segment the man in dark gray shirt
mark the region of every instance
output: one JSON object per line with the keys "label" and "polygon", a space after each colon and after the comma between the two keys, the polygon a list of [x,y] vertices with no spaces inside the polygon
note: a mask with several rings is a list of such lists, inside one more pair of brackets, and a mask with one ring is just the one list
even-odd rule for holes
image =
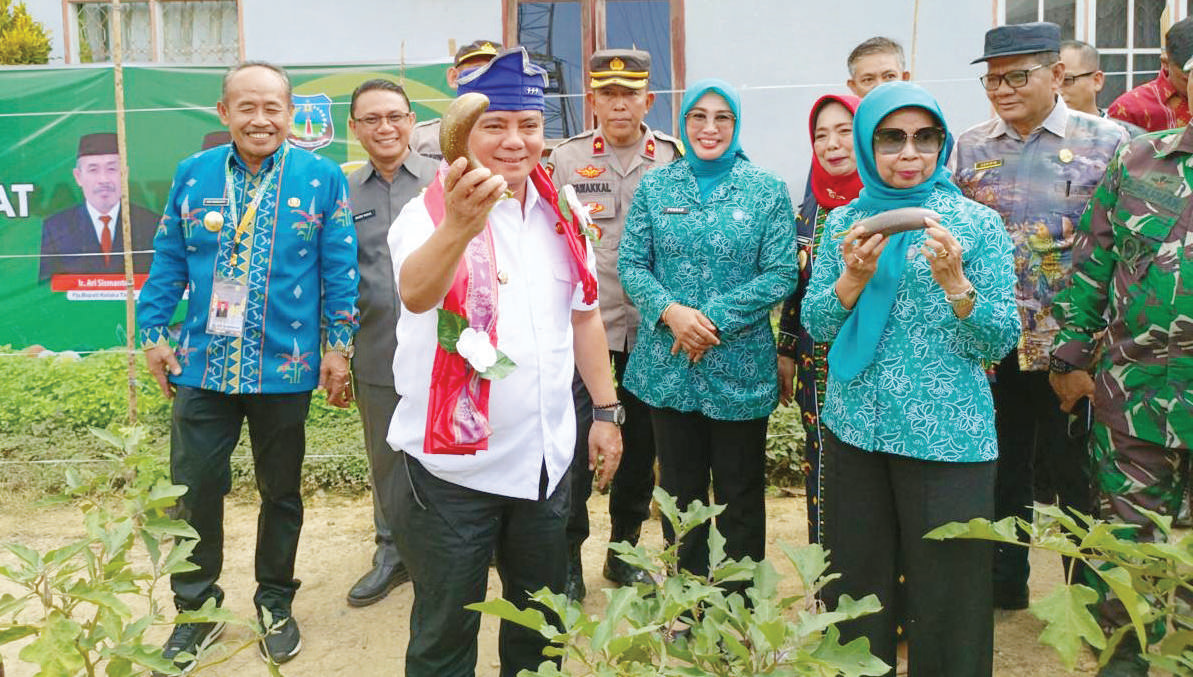
{"label": "man in dark gray shirt", "polygon": [[361,416],[370,465],[374,497],[374,519],[377,546],[372,567],[350,590],[346,599],[351,606],[365,606],[383,599],[394,587],[410,579],[394,542],[392,533],[394,484],[399,481],[398,455],[388,445],[385,438],[397,402],[392,365],[397,345],[395,330],[399,309],[387,236],[391,225],[407,202],[418,195],[434,176],[438,163],[411,150],[409,142],[416,118],[403,87],[388,80],[372,79],[360,84],[352,94],[349,126],[369,156],[369,161],[349,176],[348,183],[358,241],[360,326],[352,366],[358,409]]}

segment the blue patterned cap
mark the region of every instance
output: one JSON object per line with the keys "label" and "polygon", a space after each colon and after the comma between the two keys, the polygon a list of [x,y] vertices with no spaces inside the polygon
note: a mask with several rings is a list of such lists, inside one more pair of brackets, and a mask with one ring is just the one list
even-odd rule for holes
{"label": "blue patterned cap", "polygon": [[489,111],[502,111],[545,110],[544,91],[547,85],[547,71],[530,61],[529,55],[524,48],[519,46],[501,52],[486,64],[474,69],[467,70],[457,81],[459,94],[478,92],[487,96],[490,102],[488,107]]}

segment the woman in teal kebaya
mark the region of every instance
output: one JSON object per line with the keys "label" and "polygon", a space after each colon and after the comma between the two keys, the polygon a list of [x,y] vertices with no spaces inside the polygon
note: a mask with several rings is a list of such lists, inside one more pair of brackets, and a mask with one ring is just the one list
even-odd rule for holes
{"label": "woman in teal kebaya", "polygon": [[[825,233],[845,233],[842,238],[823,238],[802,310],[803,322],[816,341],[833,340],[822,420],[825,427],[822,460],[823,543],[840,578],[824,591],[826,601],[877,593],[884,611],[841,625],[842,641],[868,636],[874,654],[895,668],[896,619],[890,611],[900,570],[906,577],[906,621],[910,675],[990,676],[993,646],[990,544],[979,541],[927,541],[922,535],[948,522],[993,516],[996,446],[992,399],[981,361],[1001,359],[1015,344],[1020,328],[1013,297],[1012,246],[997,213],[960,195],[944,165],[953,143],[937,101],[919,86],[900,82],[881,85],[861,101],[854,119],[854,149],[864,188],[856,200],[831,212]],[[853,225],[861,218],[899,207],[926,207],[940,214],[940,222],[926,218],[927,229],[866,237]]]}
{"label": "woman in teal kebaya", "polygon": [[[647,173],[634,196],[619,249],[619,275],[625,291],[642,313],[638,342],[629,359],[624,385],[650,406],[663,487],[685,508],[693,499],[707,500],[710,474],[715,501],[726,506],[717,523],[731,557],[761,559],[765,552],[764,470],[766,423],[778,400],[775,341],[769,321],[770,308],[794,290],[798,273],[794,215],[785,182],[748,161],[738,142],[742,122],[737,92],[719,80],[704,80],[690,87],[681,106],[684,158]],[[707,527],[685,537],[680,548],[680,565],[696,574],[708,572]]]}

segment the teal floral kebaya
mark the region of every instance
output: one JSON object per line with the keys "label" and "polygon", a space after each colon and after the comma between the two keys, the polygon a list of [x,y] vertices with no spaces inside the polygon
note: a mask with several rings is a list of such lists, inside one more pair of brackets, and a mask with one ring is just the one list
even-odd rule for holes
{"label": "teal floral kebaya", "polygon": [[[963,247],[963,269],[978,294],[971,315],[959,320],[932,276],[928,262],[920,253],[924,232],[911,233],[903,254],[908,258],[891,313],[878,344],[873,361],[854,378],[844,382],[830,368],[821,419],[843,442],[864,449],[935,461],[970,462],[996,460],[998,453],[993,420],[993,403],[981,361],[1002,359],[1014,346],[1021,330],[1013,296],[1014,275],[1011,242],[996,212],[960,195],[936,188],[923,205],[943,215],[941,221]],[[851,314],[836,297],[835,282],[843,272],[842,239],[826,237],[821,241],[803,309],[803,322],[816,341],[832,341]],[[839,233],[872,212],[858,210],[853,203],[833,210],[825,226],[825,233]]]}
{"label": "teal floral kebaya", "polygon": [[[650,406],[700,413],[717,420],[748,420],[768,416],[778,401],[775,342],[769,319],[770,308],[794,290],[798,274],[794,215],[787,187],[780,178],[739,156],[728,176],[703,200],[689,162],[678,161],[651,171],[643,178],[630,207],[619,251],[619,275],[626,293],[642,313],[638,341],[627,366],[625,386]],[[721,342],[693,364],[683,350],[671,355],[674,336],[659,318],[672,301],[701,310],[717,327]]]}

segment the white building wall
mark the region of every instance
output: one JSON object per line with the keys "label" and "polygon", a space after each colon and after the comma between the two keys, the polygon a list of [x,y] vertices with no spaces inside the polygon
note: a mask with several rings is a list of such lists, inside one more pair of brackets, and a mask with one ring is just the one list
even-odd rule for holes
{"label": "white building wall", "polygon": [[249,59],[263,59],[285,63],[398,63],[403,53],[403,41],[407,63],[442,61],[454,55],[449,51],[449,40],[454,39],[459,46],[476,39],[501,39],[501,0],[242,0],[245,57]]}
{"label": "white building wall", "polygon": [[49,65],[63,65],[64,61],[63,24],[63,13],[61,0],[23,0],[30,15],[35,20],[41,22],[50,33],[51,47],[49,58]]}
{"label": "white building wall", "polygon": [[[687,84],[709,76],[723,79],[742,90],[742,147],[754,162],[777,172],[789,181],[795,202],[801,200],[811,155],[807,122],[810,105],[824,93],[848,93],[846,59],[853,47],[870,36],[883,35],[901,42],[911,61],[913,0],[844,0],[840,2],[773,0],[740,1],[730,4],[722,0],[689,0],[685,3]],[[985,70],[968,64],[981,53],[985,33],[993,24],[992,3],[986,0],[921,0],[914,78],[938,98],[954,135],[989,116],[991,108],[976,78]]]}

